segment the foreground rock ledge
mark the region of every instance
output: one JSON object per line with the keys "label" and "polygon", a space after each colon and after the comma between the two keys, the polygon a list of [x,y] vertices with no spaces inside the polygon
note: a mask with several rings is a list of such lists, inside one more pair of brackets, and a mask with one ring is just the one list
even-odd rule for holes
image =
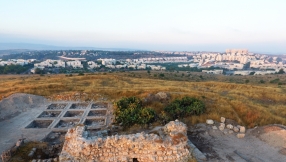
{"label": "foreground rock ledge", "polygon": [[69,129],[65,137],[65,142],[61,153],[59,159],[61,162],[70,161],[79,161],[102,162],[129,162],[135,160],[142,162],[153,162],[157,161],[172,162],[187,162],[191,157],[192,148],[188,145],[187,130],[187,126],[183,123],[177,120],[170,122],[160,129],[159,135],[155,134],[145,134],[144,132],[135,134],[125,135],[118,135],[103,137],[94,136],[92,137],[87,137],[86,127],[82,126],[79,126],[75,128]]}

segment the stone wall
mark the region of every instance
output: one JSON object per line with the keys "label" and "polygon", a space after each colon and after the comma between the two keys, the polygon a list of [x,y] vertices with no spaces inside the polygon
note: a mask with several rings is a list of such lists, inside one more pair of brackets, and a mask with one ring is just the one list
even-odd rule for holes
{"label": "stone wall", "polygon": [[62,152],[59,157],[60,161],[80,161],[107,162],[111,161],[122,162],[136,161],[143,162],[180,162],[187,162],[191,157],[191,148],[188,143],[187,132],[187,128],[185,124],[176,120],[177,121],[172,121],[167,124],[153,133],[145,134],[144,132],[135,134],[125,135],[115,135],[103,137],[97,136],[89,137],[87,132],[84,126],[79,126],[75,128],[69,129],[65,137],[65,141]]}

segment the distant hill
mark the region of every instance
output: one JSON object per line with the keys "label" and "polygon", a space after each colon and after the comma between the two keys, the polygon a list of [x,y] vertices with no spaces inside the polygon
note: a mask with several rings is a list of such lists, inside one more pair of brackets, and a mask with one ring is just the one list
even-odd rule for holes
{"label": "distant hill", "polygon": [[118,48],[105,48],[87,47],[77,47],[61,46],[57,46],[41,44],[22,43],[0,43],[0,50],[17,50],[21,49],[28,50],[97,50],[114,51],[133,51],[137,49]]}
{"label": "distant hill", "polygon": [[0,56],[5,55],[13,54],[18,53],[29,51],[30,50],[22,49],[13,49],[11,50],[0,50]]}

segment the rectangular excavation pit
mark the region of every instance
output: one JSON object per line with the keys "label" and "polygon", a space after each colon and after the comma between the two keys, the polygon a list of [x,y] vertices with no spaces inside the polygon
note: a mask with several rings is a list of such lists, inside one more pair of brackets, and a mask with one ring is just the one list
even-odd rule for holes
{"label": "rectangular excavation pit", "polygon": [[47,109],[53,110],[60,109],[64,109],[67,105],[68,104],[63,104],[59,103],[61,104],[54,103],[50,105],[49,105]]}
{"label": "rectangular excavation pit", "polygon": [[105,119],[103,118],[99,119],[86,119],[84,123],[86,125],[92,127],[104,126],[105,124]]}
{"label": "rectangular excavation pit", "polygon": [[91,110],[88,114],[88,116],[105,116],[106,114],[106,110]]}
{"label": "rectangular excavation pit", "polygon": [[84,112],[85,111],[67,111],[63,117],[74,117],[78,118],[82,116]]}
{"label": "rectangular excavation pit", "polygon": [[54,120],[36,120],[32,121],[28,126],[25,127],[28,128],[48,128],[49,126],[53,121]]}
{"label": "rectangular excavation pit", "polygon": [[58,122],[54,128],[69,128],[73,127],[78,124],[79,124],[79,121],[81,120],[77,119],[70,119],[68,120],[61,120]]}
{"label": "rectangular excavation pit", "polygon": [[44,111],[37,117],[40,118],[49,118],[58,117],[61,112],[62,111]]}
{"label": "rectangular excavation pit", "polygon": [[91,110],[92,109],[105,108],[109,107],[108,106],[108,103],[96,103],[92,104]]}
{"label": "rectangular excavation pit", "polygon": [[71,105],[70,109],[86,109],[88,105],[88,103],[75,103]]}

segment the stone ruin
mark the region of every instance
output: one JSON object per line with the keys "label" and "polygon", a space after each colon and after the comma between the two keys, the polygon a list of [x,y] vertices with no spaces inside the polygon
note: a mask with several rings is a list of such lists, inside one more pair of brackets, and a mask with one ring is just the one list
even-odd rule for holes
{"label": "stone ruin", "polygon": [[90,136],[85,126],[79,126],[69,129],[65,137],[65,142],[61,153],[58,159],[63,162],[68,161],[77,161],[110,162],[130,162],[134,161],[143,162],[187,162],[192,156],[191,154],[193,150],[190,146],[187,136],[187,126],[183,123],[177,120],[170,122],[153,133],[147,134],[143,132],[135,134],[125,135],[120,135],[104,136],[100,135],[96,136]]}

